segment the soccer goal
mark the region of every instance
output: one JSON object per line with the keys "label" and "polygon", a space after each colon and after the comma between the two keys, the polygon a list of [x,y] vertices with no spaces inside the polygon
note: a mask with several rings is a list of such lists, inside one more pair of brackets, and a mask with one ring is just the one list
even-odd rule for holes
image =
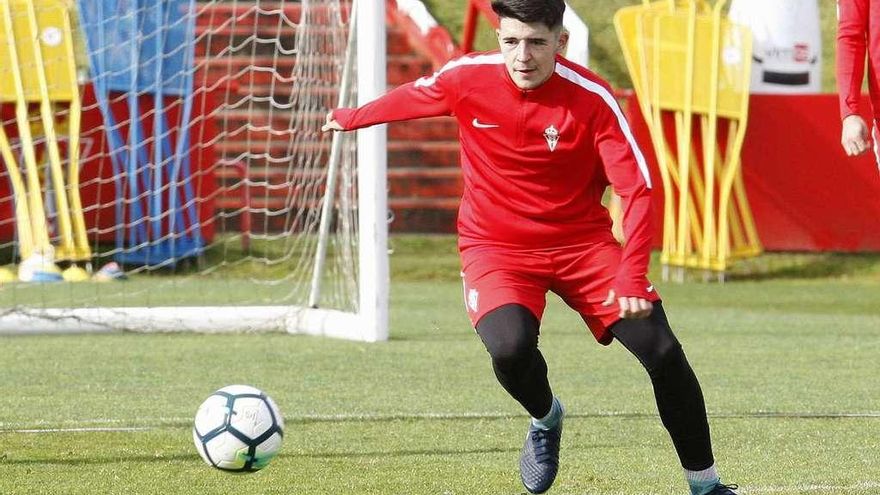
{"label": "soccer goal", "polygon": [[0,100],[0,264],[0,333],[116,331],[286,331],[369,341],[388,339],[388,280],[385,128],[381,126],[352,133],[321,133],[320,128],[329,108],[366,102],[385,92],[385,0],[233,0],[225,1],[9,0],[0,13],[0,81]]}

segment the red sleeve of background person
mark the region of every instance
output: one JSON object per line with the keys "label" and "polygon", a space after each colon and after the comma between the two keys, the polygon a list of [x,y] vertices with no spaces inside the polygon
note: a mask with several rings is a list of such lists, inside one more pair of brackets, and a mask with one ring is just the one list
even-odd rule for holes
{"label": "red sleeve of background person", "polygon": [[838,24],[836,72],[841,118],[859,113],[859,101],[865,69],[865,63],[869,39],[869,28],[868,24],[869,14],[869,0],[839,0],[838,5]]}

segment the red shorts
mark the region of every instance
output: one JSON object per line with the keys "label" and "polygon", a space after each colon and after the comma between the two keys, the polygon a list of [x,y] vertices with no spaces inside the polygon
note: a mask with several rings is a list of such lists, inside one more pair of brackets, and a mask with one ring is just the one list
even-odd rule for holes
{"label": "red shorts", "polygon": [[[514,303],[526,306],[540,321],[546,304],[545,295],[549,290],[561,297],[565,303],[580,314],[598,342],[607,345],[614,339],[608,329],[619,320],[619,307],[616,302],[609,306],[603,306],[617,272],[622,249],[616,242],[598,242],[590,244],[548,249],[520,249],[487,245],[470,246],[461,251],[464,298],[469,317],[474,327],[484,315],[501,306]],[[660,300],[655,290],[652,301]]]}

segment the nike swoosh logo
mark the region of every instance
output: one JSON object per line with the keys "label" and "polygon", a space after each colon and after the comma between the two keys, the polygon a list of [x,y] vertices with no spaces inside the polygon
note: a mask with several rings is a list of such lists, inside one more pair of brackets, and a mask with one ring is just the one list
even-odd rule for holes
{"label": "nike swoosh logo", "polygon": [[478,128],[488,129],[489,128],[496,128],[500,127],[500,125],[492,124],[488,124],[482,123],[476,118],[474,118],[472,122],[473,127]]}
{"label": "nike swoosh logo", "polygon": [[650,293],[654,291],[654,287],[655,286],[651,285],[647,287],[646,292]]}

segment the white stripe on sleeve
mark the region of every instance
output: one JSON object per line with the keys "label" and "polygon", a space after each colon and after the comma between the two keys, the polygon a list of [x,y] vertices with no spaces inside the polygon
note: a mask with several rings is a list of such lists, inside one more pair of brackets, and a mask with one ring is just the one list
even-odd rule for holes
{"label": "white stripe on sleeve", "polygon": [[652,188],[652,184],[648,168],[644,157],[636,142],[629,126],[614,96],[604,87],[584,77],[573,70],[557,62],[556,69],[556,73],[562,77],[601,97],[614,113],[623,132],[632,150],[638,164],[639,169],[643,177],[648,188]]}
{"label": "white stripe on sleeve", "polygon": [[451,61],[444,65],[441,69],[430,76],[425,76],[415,81],[415,87],[432,86],[441,74],[447,71],[458,67],[470,65],[495,65],[504,63],[503,56],[499,53],[494,54],[487,54],[468,57],[464,57]]}

